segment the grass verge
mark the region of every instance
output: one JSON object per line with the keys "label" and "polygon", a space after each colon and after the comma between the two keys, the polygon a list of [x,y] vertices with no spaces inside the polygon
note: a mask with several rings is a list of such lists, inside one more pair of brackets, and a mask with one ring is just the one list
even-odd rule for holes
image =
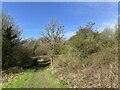
{"label": "grass verge", "polygon": [[33,75],[34,70],[33,72],[33,70],[28,70],[24,72],[17,75],[13,78],[14,79],[8,82],[3,83],[2,88],[29,88],[30,87],[28,82],[29,82]]}
{"label": "grass verge", "polygon": [[59,79],[56,75],[52,73],[52,71],[48,68],[49,69],[45,69],[44,72],[49,78],[47,78],[51,81],[55,83],[53,84],[57,83],[57,86],[56,84],[57,88],[69,88],[69,85],[64,81]]}

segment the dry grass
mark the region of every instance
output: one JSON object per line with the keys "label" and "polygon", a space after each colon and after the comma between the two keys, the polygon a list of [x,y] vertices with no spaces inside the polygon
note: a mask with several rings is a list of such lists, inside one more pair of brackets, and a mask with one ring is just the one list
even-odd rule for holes
{"label": "dry grass", "polygon": [[62,79],[67,81],[70,85],[74,87],[87,88],[118,88],[118,56],[117,49],[113,49],[109,50],[104,50],[100,52],[94,54],[83,60],[79,60],[77,57],[77,56],[72,55],[66,56],[68,57],[62,56],[60,56],[54,63],[54,70],[57,75]]}

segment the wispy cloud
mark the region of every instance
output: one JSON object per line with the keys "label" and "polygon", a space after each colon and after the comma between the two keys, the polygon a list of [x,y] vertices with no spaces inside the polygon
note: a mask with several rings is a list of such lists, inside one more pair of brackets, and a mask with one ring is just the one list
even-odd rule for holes
{"label": "wispy cloud", "polygon": [[101,32],[103,31],[106,26],[111,27],[109,28],[114,28],[115,25],[119,23],[118,22],[117,20],[110,20],[112,21],[104,22],[102,23],[100,27],[98,27],[98,31]]}
{"label": "wispy cloud", "polygon": [[76,31],[68,31],[70,32],[66,32],[65,35],[66,40],[67,40],[71,37],[76,34]]}

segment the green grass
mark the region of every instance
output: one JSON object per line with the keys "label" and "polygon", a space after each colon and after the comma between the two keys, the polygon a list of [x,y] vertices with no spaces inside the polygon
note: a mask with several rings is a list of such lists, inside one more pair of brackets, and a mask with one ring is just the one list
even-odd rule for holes
{"label": "green grass", "polygon": [[[58,79],[58,77],[55,74],[52,74],[52,73],[50,69],[46,69],[46,70],[44,70],[44,72],[49,78],[48,78],[50,81],[53,82],[54,86],[56,84],[56,88],[68,88],[69,87],[65,81]],[[54,82],[53,82],[54,81]]]}
{"label": "green grass", "polygon": [[35,72],[32,70],[25,71],[25,72],[16,76],[15,77],[14,79],[6,83],[3,83],[3,87],[1,88],[68,88],[68,86],[65,82],[58,79],[58,77],[57,77],[53,74],[51,73],[50,69],[46,68],[45,69],[41,69]]}
{"label": "green grass", "polygon": [[30,87],[28,82],[30,81],[33,75],[33,72],[35,71],[29,70],[27,71],[25,71],[25,72],[18,75],[14,77],[14,79],[8,82],[4,83],[3,84],[2,88],[26,88]]}

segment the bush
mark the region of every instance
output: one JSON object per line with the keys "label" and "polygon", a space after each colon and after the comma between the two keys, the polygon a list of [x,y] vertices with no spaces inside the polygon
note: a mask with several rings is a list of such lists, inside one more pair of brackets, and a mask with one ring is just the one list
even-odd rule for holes
{"label": "bush", "polygon": [[100,48],[99,46],[99,42],[100,38],[99,37],[99,33],[92,30],[93,29],[85,28],[81,28],[76,34],[76,35],[70,38],[69,43],[75,48],[79,51],[80,57],[89,57],[87,56],[93,53],[98,52]]}
{"label": "bush", "polygon": [[46,55],[48,54],[48,46],[46,45],[41,45],[37,47],[35,51],[35,55],[37,56]]}
{"label": "bush", "polygon": [[[14,56],[15,54],[14,59],[15,62],[14,62],[17,66],[24,67],[28,67],[32,65],[34,61],[33,62],[34,59],[32,57],[32,52],[29,48],[21,46],[19,47],[18,47],[14,50],[13,54]],[[16,61],[17,61],[17,62],[16,63]]]}

